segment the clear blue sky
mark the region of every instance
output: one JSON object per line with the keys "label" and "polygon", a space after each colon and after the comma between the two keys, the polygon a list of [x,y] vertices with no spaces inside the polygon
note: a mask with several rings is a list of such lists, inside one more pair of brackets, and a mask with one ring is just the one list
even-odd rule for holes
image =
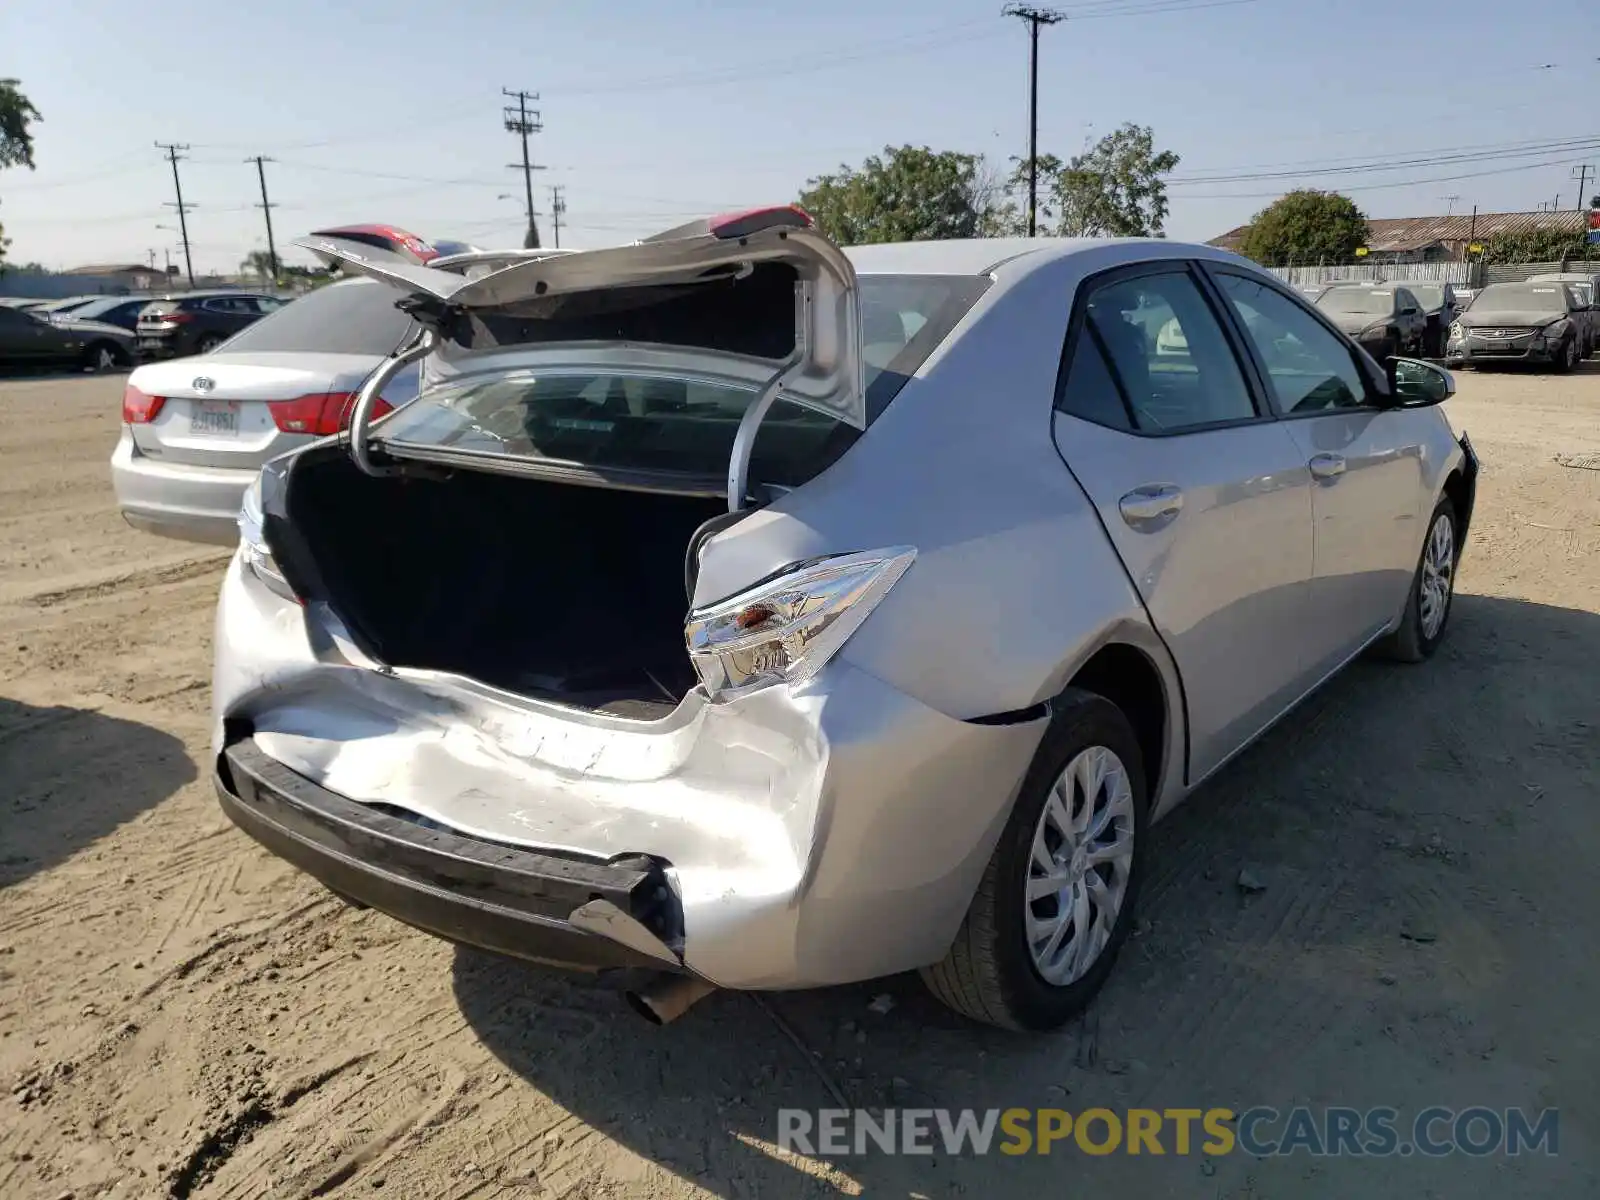
{"label": "clear blue sky", "polygon": [[[198,270],[232,270],[247,251],[265,246],[251,154],[265,154],[279,242],[324,223],[386,220],[429,235],[516,245],[521,220],[517,141],[501,127],[502,86],[540,91],[545,131],[535,138],[537,207],[548,213],[550,183],[566,187],[566,245],[623,241],[713,209],[792,199],[807,177],[903,141],[982,153],[999,163],[1026,150],[1027,38],[1021,22],[1000,17],[1001,0],[822,0],[786,5],[505,0],[250,0],[172,6],[127,0],[3,0],[0,4],[0,76],[17,76],[45,118],[37,128],[38,169],[0,172],[0,214],[16,260],[59,266],[133,260],[174,247],[171,176],[153,141],[190,142],[182,173]],[[1042,33],[1040,148],[1068,155],[1125,120],[1148,124],[1183,160],[1171,183],[1170,236],[1204,240],[1237,224],[1287,186],[1340,186],[1375,217],[1454,210],[1532,209],[1555,198],[1574,206],[1573,165],[1600,160],[1600,32],[1573,7],[1529,20],[1500,0],[1412,6],[1387,0],[1061,0],[1071,19]],[[1475,157],[1329,175],[1295,174],[1313,168],[1432,157],[1465,148]],[[1514,144],[1586,138],[1591,146],[1514,155]],[[1278,177],[1205,183],[1190,176],[1268,174]]]}

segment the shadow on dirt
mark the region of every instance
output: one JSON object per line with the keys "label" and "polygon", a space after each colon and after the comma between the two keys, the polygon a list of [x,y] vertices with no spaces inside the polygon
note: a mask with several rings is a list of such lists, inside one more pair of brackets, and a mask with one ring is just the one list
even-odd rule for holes
{"label": "shadow on dirt", "polygon": [[[825,991],[771,995],[715,994],[667,1029],[648,1027],[602,985],[458,950],[453,985],[463,1015],[486,1047],[520,1078],[606,1137],[719,1197],[836,1195],[853,1184],[869,1195],[1013,1194],[1104,1186],[1116,1194],[1305,1195],[1306,1160],[1127,1154],[984,1157],[854,1155],[834,1160],[831,1175],[774,1153],[779,1109],[926,1107],[1184,1107],[1380,1103],[1415,1112],[1447,1095],[1577,1110],[1595,1094],[1582,1053],[1555,1075],[1526,1044],[1531,1014],[1497,980],[1558,976],[1563,932],[1530,912],[1570,913],[1600,845],[1591,821],[1592,764],[1600,758],[1600,616],[1512,600],[1458,595],[1451,637],[1427,665],[1361,662],[1343,673],[1156,830],[1139,925],[1099,1000],[1060,1033],[1018,1036],[968,1024],[937,1005],[911,976]],[[1419,1195],[1431,1187],[1475,1189],[1492,1169],[1559,1173],[1572,1164],[1456,1157],[1445,1163],[1390,1159],[1361,1175],[1364,1196]],[[1341,1181],[1366,1168],[1346,1162],[1325,1167]],[[1492,865],[1497,885],[1485,892],[1480,869]]]}
{"label": "shadow on dirt", "polygon": [[197,778],[182,741],[149,726],[88,710],[65,707],[38,707],[0,696],[0,777],[5,791],[0,797],[0,886],[8,886],[64,861]]}

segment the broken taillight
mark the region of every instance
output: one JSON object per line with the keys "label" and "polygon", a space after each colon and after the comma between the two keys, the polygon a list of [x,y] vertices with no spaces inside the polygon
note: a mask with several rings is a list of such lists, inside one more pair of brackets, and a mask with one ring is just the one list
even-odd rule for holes
{"label": "broken taillight", "polygon": [[[320,436],[336,435],[345,428],[354,405],[355,394],[347,392],[309,394],[290,400],[270,402],[268,406],[276,426],[282,432]],[[379,397],[374,404],[372,416],[375,420],[391,411],[393,406]]]}
{"label": "broken taillight", "polygon": [[125,388],[122,403],[122,419],[125,424],[147,424],[155,419],[165,402],[165,397],[146,394],[129,383]]}

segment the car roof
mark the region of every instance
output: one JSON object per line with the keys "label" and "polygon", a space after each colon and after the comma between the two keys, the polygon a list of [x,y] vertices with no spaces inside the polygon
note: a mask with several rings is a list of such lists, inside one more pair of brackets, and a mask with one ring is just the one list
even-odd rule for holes
{"label": "car roof", "polygon": [[[858,274],[985,275],[1007,265],[1024,275],[1044,265],[1102,247],[1128,246],[1126,258],[1130,262],[1148,258],[1199,257],[1221,261],[1246,262],[1237,255],[1208,246],[1159,238],[1037,238],[1015,237],[870,244],[843,248]],[[1140,249],[1156,253],[1139,253]]]}

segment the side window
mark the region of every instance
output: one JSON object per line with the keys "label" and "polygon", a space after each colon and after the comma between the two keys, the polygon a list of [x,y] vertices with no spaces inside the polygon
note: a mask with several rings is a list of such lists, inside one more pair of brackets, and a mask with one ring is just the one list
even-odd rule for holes
{"label": "side window", "polygon": [[[1092,342],[1102,351],[1137,431],[1162,433],[1251,418],[1257,415],[1243,372],[1211,308],[1188,271],[1181,269],[1110,282],[1093,289],[1084,310],[1084,334],[1079,338],[1064,398],[1066,411],[1075,411],[1072,390],[1079,367],[1079,349]],[[1092,357],[1082,367],[1087,379],[1095,370]]]}
{"label": "side window", "polygon": [[1101,345],[1093,330],[1085,324],[1075,339],[1068,368],[1064,374],[1056,402],[1057,410],[1108,427],[1123,430],[1132,429],[1128,407],[1110,371]]}
{"label": "side window", "polygon": [[1287,414],[1363,406],[1366,402],[1368,389],[1349,346],[1300,305],[1264,283],[1229,273],[1218,273],[1218,279],[1267,370],[1280,410]]}

